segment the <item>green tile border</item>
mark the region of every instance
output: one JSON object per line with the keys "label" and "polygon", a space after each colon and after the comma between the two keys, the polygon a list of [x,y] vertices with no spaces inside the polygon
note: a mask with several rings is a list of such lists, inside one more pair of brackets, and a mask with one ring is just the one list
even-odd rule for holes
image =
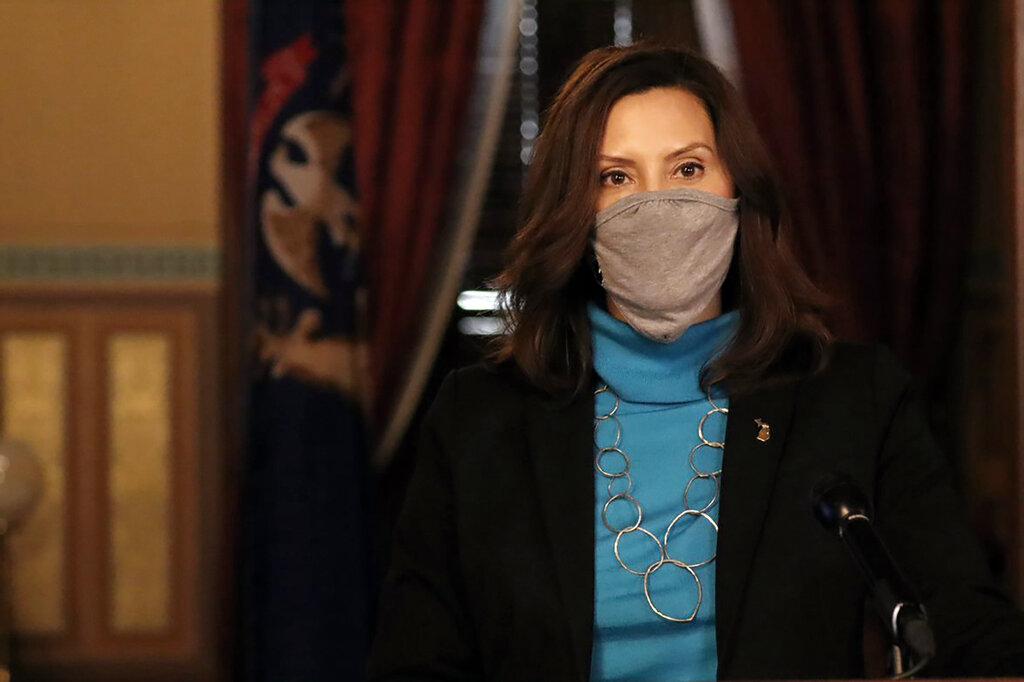
{"label": "green tile border", "polygon": [[164,281],[187,280],[217,280],[220,269],[220,253],[217,249],[196,247],[137,247],[115,246],[61,247],[0,246],[0,280],[49,281],[72,280],[120,281],[125,280]]}

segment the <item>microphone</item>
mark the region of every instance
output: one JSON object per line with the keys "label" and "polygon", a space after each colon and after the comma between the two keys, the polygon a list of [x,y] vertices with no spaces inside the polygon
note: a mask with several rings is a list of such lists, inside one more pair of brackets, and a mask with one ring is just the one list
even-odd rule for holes
{"label": "microphone", "polygon": [[901,572],[873,526],[870,502],[854,481],[845,475],[834,473],[825,476],[816,483],[812,492],[812,506],[815,517],[829,531],[836,534],[842,539],[865,579],[878,611],[895,642],[904,644],[917,662],[913,670],[900,675],[902,666],[898,653],[894,664],[895,672],[900,676],[906,676],[921,669],[935,653],[934,637],[927,619],[927,615],[914,590]]}

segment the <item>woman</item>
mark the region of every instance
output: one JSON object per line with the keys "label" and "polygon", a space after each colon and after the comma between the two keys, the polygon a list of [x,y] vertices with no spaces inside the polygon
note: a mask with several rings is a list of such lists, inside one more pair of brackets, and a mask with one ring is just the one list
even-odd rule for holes
{"label": "woman", "polygon": [[938,652],[926,672],[942,674],[1024,672],[1024,619],[993,587],[904,371],[882,347],[833,342],[822,320],[825,302],[784,247],[786,219],[767,155],[734,90],[709,62],[682,49],[641,45],[595,50],[584,57],[550,106],[524,191],[522,224],[500,278],[510,328],[488,362],[448,375],[422,427],[417,467],[394,538],[393,562],[382,594],[379,627],[369,667],[372,679],[625,680],[862,676],[866,589],[842,544],[814,521],[809,500],[814,484],[834,471],[849,475],[873,500],[875,525],[921,595],[935,632]]}

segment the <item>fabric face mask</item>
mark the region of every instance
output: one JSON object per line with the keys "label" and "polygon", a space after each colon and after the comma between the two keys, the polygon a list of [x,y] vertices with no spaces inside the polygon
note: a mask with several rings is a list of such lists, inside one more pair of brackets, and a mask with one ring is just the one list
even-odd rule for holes
{"label": "fabric face mask", "polygon": [[687,187],[634,193],[597,212],[592,242],[602,277],[602,285],[630,325],[644,336],[658,342],[669,343],[679,338],[713,299],[727,275],[739,222],[738,201]]}

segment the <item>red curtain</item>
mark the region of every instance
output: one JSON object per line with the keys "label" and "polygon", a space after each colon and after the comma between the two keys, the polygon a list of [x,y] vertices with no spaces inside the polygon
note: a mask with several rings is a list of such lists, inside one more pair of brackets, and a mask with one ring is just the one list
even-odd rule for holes
{"label": "red curtain", "polygon": [[750,106],[776,160],[788,192],[795,221],[794,243],[815,279],[842,300],[835,322],[841,337],[887,342],[916,374],[926,380],[940,380],[955,336],[969,233],[971,166],[968,72],[972,54],[971,14],[967,0],[834,0],[733,0],[732,7],[744,88]]}
{"label": "red curtain", "polygon": [[434,258],[435,240],[440,231],[453,174],[459,132],[476,63],[476,50],[484,3],[474,0],[356,0],[345,3],[350,63],[353,74],[354,148],[358,188],[361,196],[363,253],[367,269],[370,346],[369,369],[374,395],[370,418],[377,429],[385,424],[405,366],[405,349],[413,347],[423,300],[424,285]]}

